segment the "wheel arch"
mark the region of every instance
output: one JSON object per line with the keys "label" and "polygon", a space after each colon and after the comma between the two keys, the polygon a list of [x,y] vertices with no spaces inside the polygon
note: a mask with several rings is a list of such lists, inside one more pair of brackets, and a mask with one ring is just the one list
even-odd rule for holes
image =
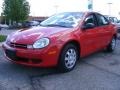
{"label": "wheel arch", "polygon": [[79,56],[80,57],[81,50],[81,46],[79,42],[76,40],[71,40],[67,42],[63,45],[59,54],[59,58],[61,54],[61,53],[66,45],[71,44],[75,45],[76,46],[78,50]]}
{"label": "wheel arch", "polygon": [[[75,65],[70,69],[66,69],[68,68],[64,67],[65,65],[62,60],[64,59],[61,59],[63,55],[65,55],[63,51],[64,51],[64,48],[65,50],[68,44],[68,46],[71,45],[73,46],[73,44],[76,48],[77,46],[78,54],[77,60],[79,60],[80,56],[80,45],[78,41],[76,40],[71,40],[67,42],[61,47],[61,50],[59,54],[59,58],[57,64],[57,68],[62,72],[67,72],[72,70],[75,66]],[[63,52],[63,53],[62,54],[62,52]]]}

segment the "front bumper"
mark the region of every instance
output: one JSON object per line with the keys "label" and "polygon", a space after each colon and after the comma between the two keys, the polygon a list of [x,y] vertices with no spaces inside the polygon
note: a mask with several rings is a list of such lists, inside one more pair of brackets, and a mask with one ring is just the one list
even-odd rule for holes
{"label": "front bumper", "polygon": [[29,66],[42,67],[46,67],[55,66],[57,65],[58,57],[59,56],[58,53],[58,49],[55,47],[40,49],[29,49],[13,48],[11,47],[5,43],[2,45],[2,46],[4,50],[5,55],[8,59],[9,60],[15,62],[15,63]]}

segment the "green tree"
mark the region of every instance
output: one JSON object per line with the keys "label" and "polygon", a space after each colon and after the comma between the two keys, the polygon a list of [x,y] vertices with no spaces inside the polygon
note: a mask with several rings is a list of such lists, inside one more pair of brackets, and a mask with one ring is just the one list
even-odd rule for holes
{"label": "green tree", "polygon": [[7,20],[11,20],[12,22],[15,21],[16,23],[25,21],[28,17],[30,12],[30,8],[29,3],[25,0],[4,0],[3,5],[3,10],[4,16],[5,16]]}

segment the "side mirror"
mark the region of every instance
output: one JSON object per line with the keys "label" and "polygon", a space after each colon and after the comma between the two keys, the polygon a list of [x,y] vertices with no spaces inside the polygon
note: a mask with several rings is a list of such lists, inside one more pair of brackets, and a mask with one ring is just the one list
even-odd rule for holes
{"label": "side mirror", "polygon": [[82,27],[83,30],[87,29],[91,29],[95,27],[95,24],[91,23],[86,23],[88,24],[84,24]]}

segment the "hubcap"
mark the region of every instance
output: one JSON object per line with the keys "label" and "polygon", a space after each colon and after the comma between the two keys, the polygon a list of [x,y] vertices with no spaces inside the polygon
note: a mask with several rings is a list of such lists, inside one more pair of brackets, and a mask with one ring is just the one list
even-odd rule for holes
{"label": "hubcap", "polygon": [[113,37],[111,45],[113,50],[114,50],[116,45],[116,41]]}
{"label": "hubcap", "polygon": [[74,67],[74,66],[76,62],[77,57],[75,49],[68,49],[68,50],[65,55],[65,64],[67,68],[71,68]]}

